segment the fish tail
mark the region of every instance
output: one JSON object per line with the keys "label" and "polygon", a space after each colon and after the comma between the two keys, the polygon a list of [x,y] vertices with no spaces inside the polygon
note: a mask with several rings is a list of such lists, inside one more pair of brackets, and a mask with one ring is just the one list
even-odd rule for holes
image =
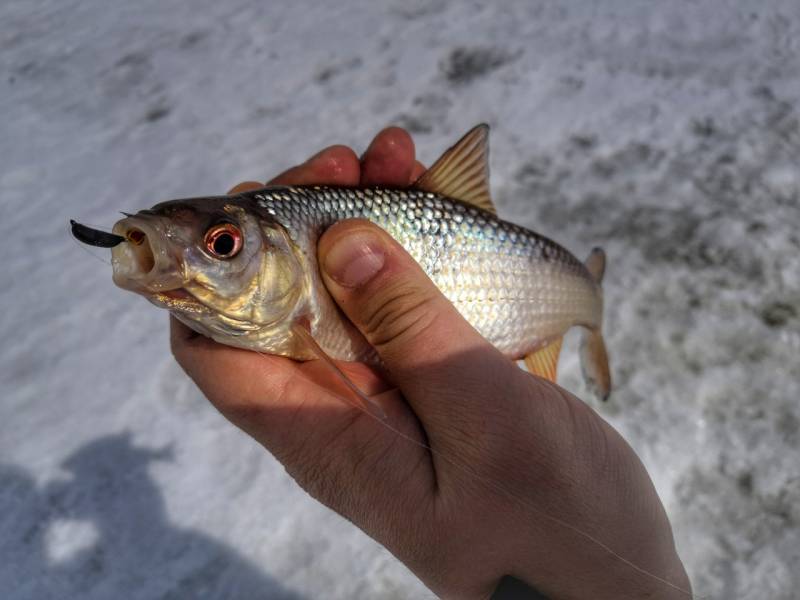
{"label": "fish tail", "polygon": [[[580,353],[581,365],[584,379],[588,387],[604,401],[608,399],[611,391],[611,378],[607,353],[600,323],[593,327],[584,327],[580,347]],[[594,248],[585,261],[585,265],[598,287],[600,288],[605,269],[605,252],[600,248]],[[602,312],[602,295],[601,297],[601,314]]]}

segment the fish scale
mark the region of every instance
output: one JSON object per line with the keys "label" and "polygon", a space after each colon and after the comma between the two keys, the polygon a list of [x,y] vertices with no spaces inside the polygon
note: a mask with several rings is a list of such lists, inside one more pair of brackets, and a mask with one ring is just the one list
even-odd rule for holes
{"label": "fish scale", "polygon": [[[316,186],[267,188],[251,194],[257,204],[286,229],[290,237],[315,267],[317,240],[323,231],[337,221],[352,218],[364,218],[380,226],[404,247],[457,309],[481,334],[506,355],[518,359],[560,336],[572,325],[599,326],[602,308],[601,291],[583,264],[557,243],[519,226],[499,219],[490,213],[456,200],[432,193],[410,189],[357,189]],[[334,316],[317,268],[313,268],[311,280],[313,301],[311,308],[315,338],[332,357],[344,360],[364,360],[372,357],[371,347],[354,344],[342,329],[341,316]],[[331,318],[337,320],[337,326],[331,327]]]}

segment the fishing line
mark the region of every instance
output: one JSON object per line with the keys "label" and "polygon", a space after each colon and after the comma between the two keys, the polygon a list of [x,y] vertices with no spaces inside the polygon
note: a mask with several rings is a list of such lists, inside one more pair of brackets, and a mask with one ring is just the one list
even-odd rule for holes
{"label": "fishing line", "polygon": [[[339,397],[349,405],[359,410],[401,438],[431,453],[431,455],[446,462],[495,491],[502,494],[528,508],[546,519],[571,531],[602,550],[639,574],[665,585],[691,599],[705,600],[709,597],[697,595],[639,566],[615,551],[605,543],[575,526],[563,520],[549,514],[536,506],[529,499],[518,494],[479,473],[468,463],[463,463],[436,450],[426,443],[419,441],[399,430],[385,420],[374,414],[361,404]],[[367,394],[351,389],[355,386],[347,387],[361,396]],[[340,370],[337,368],[331,371],[340,377]],[[382,394],[375,394],[376,398]],[[308,380],[317,385],[314,381]]]}

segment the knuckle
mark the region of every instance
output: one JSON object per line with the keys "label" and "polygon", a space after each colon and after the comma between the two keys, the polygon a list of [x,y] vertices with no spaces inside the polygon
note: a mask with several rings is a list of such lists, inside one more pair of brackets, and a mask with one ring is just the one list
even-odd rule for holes
{"label": "knuckle", "polygon": [[403,283],[389,287],[373,298],[367,305],[363,323],[363,332],[372,345],[379,350],[387,345],[412,342],[435,321],[437,315],[435,294],[430,291]]}
{"label": "knuckle", "polygon": [[280,458],[288,474],[312,497],[335,510],[339,510],[348,504],[344,496],[347,488],[338,483],[333,473],[330,458],[322,454],[309,452],[296,448],[295,451]]}
{"label": "knuckle", "polygon": [[579,402],[557,385],[526,376],[519,389],[512,392],[512,396],[532,400],[519,411],[515,411],[515,419],[497,419],[497,428],[492,432],[497,442],[486,455],[490,472],[499,473],[498,479],[509,481],[514,480],[512,476],[522,462],[531,464],[524,477],[515,476],[518,484],[529,489],[548,490],[543,495],[558,494],[566,504],[575,497],[575,492],[592,472],[588,465],[594,461],[591,453],[587,453],[584,437],[587,431],[582,427],[576,427],[576,411],[581,409]]}
{"label": "knuckle", "polygon": [[283,450],[279,458],[289,475],[305,490],[313,497],[324,504],[344,514],[351,514],[356,503],[355,492],[347,474],[343,467],[341,458],[337,453],[309,447],[294,446]]}

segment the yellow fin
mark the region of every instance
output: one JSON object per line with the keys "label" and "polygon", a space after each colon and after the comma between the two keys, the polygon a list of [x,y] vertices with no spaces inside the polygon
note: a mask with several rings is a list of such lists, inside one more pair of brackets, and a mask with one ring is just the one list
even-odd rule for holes
{"label": "yellow fin", "polygon": [[588,387],[603,401],[607,400],[611,391],[612,384],[607,352],[600,329],[587,329],[583,331],[580,348],[581,365],[584,378]]}
{"label": "yellow fin", "polygon": [[307,327],[299,323],[292,324],[292,331],[317,358],[333,372],[347,387],[357,397],[358,401],[351,399],[345,399],[348,403],[382,421],[387,419],[387,415],[380,405],[373,400],[357,387],[343,371],[337,366],[335,362],[319,345],[313,337]]}
{"label": "yellow fin", "polygon": [[446,151],[413,185],[418,189],[439,194],[471,204],[494,214],[498,214],[492,201],[489,188],[489,147],[488,142],[489,128],[488,124],[480,124],[472,129],[453,146]]}
{"label": "yellow fin", "polygon": [[[600,327],[598,326],[594,328],[588,327],[583,330],[581,339],[580,352],[581,365],[584,378],[588,387],[603,401],[607,400],[610,394],[612,385],[608,356]],[[606,258],[604,251],[598,247],[594,247],[584,263],[587,270],[597,285],[601,286],[605,270]]]}
{"label": "yellow fin", "polygon": [[557,338],[538,350],[528,355],[524,359],[525,365],[531,373],[555,383],[557,376],[557,366],[560,352],[563,340],[563,336]]}

